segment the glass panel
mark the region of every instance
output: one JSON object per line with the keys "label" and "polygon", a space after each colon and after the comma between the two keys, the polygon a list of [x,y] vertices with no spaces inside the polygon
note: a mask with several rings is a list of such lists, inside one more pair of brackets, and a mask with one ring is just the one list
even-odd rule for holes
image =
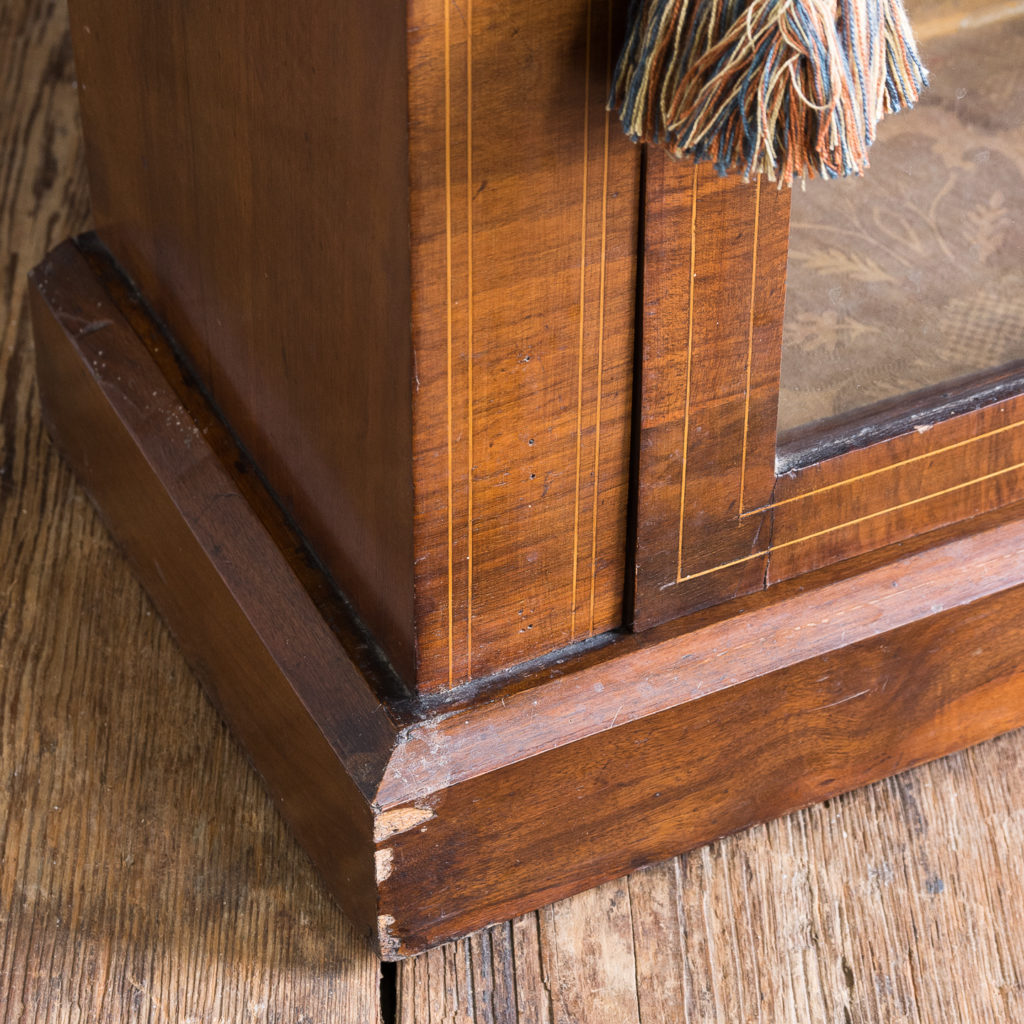
{"label": "glass panel", "polygon": [[[794,188],[779,413],[779,432],[835,416],[855,422],[900,405],[893,399],[1024,359],[1024,3],[965,12],[947,2],[938,7],[910,9],[932,83],[915,109],[883,120],[871,157],[872,166],[864,179],[808,183],[805,191]],[[941,399],[937,396],[918,396],[918,403]]]}

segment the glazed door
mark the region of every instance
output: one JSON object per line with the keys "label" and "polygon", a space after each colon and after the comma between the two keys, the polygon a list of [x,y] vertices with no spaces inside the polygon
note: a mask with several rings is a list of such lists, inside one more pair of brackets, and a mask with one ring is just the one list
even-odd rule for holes
{"label": "glazed door", "polygon": [[948,2],[917,22],[933,85],[919,108],[883,122],[867,178],[780,192],[768,181],[746,183],[650,153],[647,171],[635,621],[639,629],[991,509],[1024,496],[1024,67],[1024,19],[1016,8],[951,12]]}

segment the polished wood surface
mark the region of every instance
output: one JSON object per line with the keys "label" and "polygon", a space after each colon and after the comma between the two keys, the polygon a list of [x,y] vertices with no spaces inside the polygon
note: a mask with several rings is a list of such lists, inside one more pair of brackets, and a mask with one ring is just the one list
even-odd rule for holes
{"label": "polished wood surface", "polygon": [[827,564],[1019,500],[1024,482],[1024,397],[1012,395],[941,421],[926,420],[922,426],[908,421],[896,436],[800,467],[780,475],[773,502],[774,528],[768,582],[788,578],[821,564]]}
{"label": "polished wood surface", "polygon": [[621,625],[624,585],[637,226],[639,151],[627,142],[605,106],[625,5],[604,0],[514,0],[510,3],[410,2],[410,100],[416,409],[417,587],[422,685],[435,689],[495,672]]}
{"label": "polished wood surface", "polygon": [[807,426],[776,439],[776,411],[781,353],[789,198],[768,184],[716,178],[710,169],[688,167],[654,154],[647,173],[643,354],[635,624],[640,630],[691,611],[887,546],[898,559],[900,542],[1019,500],[1024,482],[1024,411],[1019,368],[946,385],[909,400],[901,412],[894,401],[820,427]]}
{"label": "polished wood surface", "polygon": [[[1018,584],[1005,592],[945,608],[939,595],[932,614],[901,625],[899,616],[876,606],[870,589],[861,603],[854,587],[849,600],[870,615],[872,623],[861,641],[847,611],[824,598],[804,620],[797,600],[776,610],[790,625],[742,644],[743,623],[732,622],[723,643],[737,642],[753,662],[749,680],[724,668],[720,678],[697,656],[664,665],[665,677],[680,681],[665,710],[630,718],[631,702],[658,685],[659,650],[646,651],[645,670],[632,673],[618,661],[609,662],[606,673],[581,671],[580,687],[608,716],[602,730],[568,744],[546,736],[564,725],[529,696],[517,707],[479,709],[481,720],[424,729],[423,756],[431,751],[445,783],[435,794],[396,757],[418,806],[431,807],[432,815],[388,843],[394,874],[382,883],[382,894],[402,884],[401,872],[424,881],[407,891],[402,923],[411,941],[441,939],[460,913],[446,882],[454,871],[468,900],[463,919],[471,928],[515,912],[519,891],[532,886],[545,902],[711,838],[901,770],[938,754],[1014,728],[1024,720],[1024,679],[1019,670],[1024,635],[1015,625],[1024,591]],[[479,749],[471,735],[520,737],[517,724],[535,740],[549,739],[549,748],[528,758],[514,745],[517,761],[460,778],[461,763]],[[785,651],[789,637],[812,633],[820,642],[831,633],[824,622],[835,623],[840,644],[816,655]],[[896,604],[913,605],[908,594],[929,584],[910,583],[903,593],[896,574],[888,583]],[[1020,579],[1019,535],[1002,551],[1012,575]],[[625,673],[635,684],[620,696],[607,684]],[[958,564],[965,551],[955,547],[946,553],[947,565]],[[791,664],[774,670],[773,644]],[[718,648],[700,644],[713,666]],[[921,574],[931,579],[942,566],[930,564]],[[508,717],[504,728],[485,719]],[[994,568],[982,561],[978,574]]]}
{"label": "polished wood surface", "polygon": [[652,152],[648,162],[645,199],[642,404],[639,444],[637,536],[634,624],[638,630],[763,586],[772,529],[770,507],[775,481],[775,439],[790,195],[767,183],[719,177],[713,170]]}
{"label": "polished wood surface", "polygon": [[622,622],[639,156],[604,110],[621,12],[608,0],[393,4],[383,12],[358,2],[324,3],[301,14],[282,6],[267,16],[240,2],[193,11],[189,5],[75,0],[72,13],[98,233],[188,354],[201,382],[403,679],[423,691],[449,689],[618,626]]}
{"label": "polished wood surface", "polygon": [[215,418],[191,415],[147,349],[158,342],[140,338],[75,244],[65,242],[31,275],[40,393],[52,434],[87,487],[163,615],[342,906],[387,959],[401,958],[719,836],[1014,728],[1024,720],[1024,628],[1017,611],[1024,596],[1024,524],[1018,513],[992,516],[898,560],[821,573],[663,629],[628,636],[476,695],[461,709],[395,702],[323,616],[290,563],[297,553],[277,545],[231,476],[239,467]]}
{"label": "polished wood surface", "polygon": [[[1021,563],[1017,548],[1024,540],[1024,531],[1014,519],[1020,508],[987,517],[988,530],[966,535],[958,528],[944,530],[937,545],[922,537],[907,545],[898,564],[879,551],[839,570],[830,568],[640,634],[626,635],[586,655],[527,674],[434,720],[429,718],[408,728],[407,742],[395,750],[376,793],[384,804],[419,799],[501,767],[507,748],[523,759],[597,736],[619,725],[643,721],[675,707],[754,682],[773,673],[795,672],[805,663],[914,624],[930,616],[985,601],[1016,585]],[[569,706],[572,716],[558,713]]]}
{"label": "polished wood surface", "polygon": [[[237,3],[187,14],[183,4],[138,4],[126,15],[110,0],[76,0],[72,8],[100,236],[188,355],[199,381],[384,655],[412,692],[441,694],[625,627],[644,628],[1014,500],[1024,476],[1019,400],[1007,398],[940,423],[917,419],[838,454],[775,459],[789,196],[766,182],[746,183],[652,153],[641,193],[640,158],[603,109],[624,11],[609,0],[410,3],[390,8],[385,22],[358,4],[300,17],[282,8],[265,19]],[[630,483],[637,267],[643,288],[638,454]],[[375,61],[362,60],[374,32],[387,42]],[[366,135],[360,117],[377,126],[370,146],[344,144]],[[635,551],[628,525],[631,501],[636,512]],[[351,50],[328,53],[337,34]],[[278,60],[282,46],[304,59]]]}
{"label": "polished wood surface", "polygon": [[[411,424],[412,355],[409,340],[409,263],[404,19],[401,5],[321,2],[299,14],[285,4],[262,10],[243,2],[196,6],[179,3],[72,0],[71,15],[96,228],[188,355],[202,382],[365,621],[406,679],[414,676]],[[358,75],[359,55],[373,52],[372,73]]]}
{"label": "polished wood surface", "polygon": [[[290,1020],[375,1021],[378,981],[372,962],[351,945],[351,935],[197,686],[177,648],[42,429],[33,380],[33,349],[22,272],[62,236],[83,226],[87,201],[62,11],[35,0],[9,7],[14,32],[0,32],[0,64],[14,70],[2,83],[0,135],[19,157],[0,190],[0,233],[5,263],[0,300],[0,594],[0,730],[0,821],[0,1018],[31,1021]],[[1004,1021],[1024,1015],[1020,791],[1024,791],[1024,743],[1017,733],[660,864],[398,965],[398,1020],[618,1024],[758,1018],[790,1024],[835,1019],[865,1022]],[[183,806],[201,826],[182,829]]]}

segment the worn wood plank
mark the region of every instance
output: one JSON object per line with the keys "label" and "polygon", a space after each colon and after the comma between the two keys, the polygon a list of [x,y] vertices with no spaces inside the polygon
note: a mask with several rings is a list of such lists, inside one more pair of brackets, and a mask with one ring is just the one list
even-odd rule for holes
{"label": "worn wood plank", "polygon": [[[515,921],[515,934],[540,934],[540,949],[515,950],[521,1019],[598,1024],[723,1021],[804,1022],[989,1022],[1021,1019],[1024,1003],[1024,737],[1018,732],[662,863]],[[454,993],[470,991],[464,972],[508,926],[500,926],[429,953],[432,965],[445,965],[448,981],[443,1004],[427,985],[425,957],[400,965],[401,1022],[503,1020],[500,989],[475,984],[472,1003],[459,1002]],[[535,963],[538,951],[542,969],[526,981],[520,965]]]}
{"label": "worn wood plank", "polygon": [[88,205],[64,4],[15,0],[0,14],[0,133],[0,246],[5,252],[0,309],[0,777],[0,1017],[4,1021],[198,1021],[343,1020],[369,1024],[378,1019],[379,965],[336,908],[189,672],[172,640],[43,431],[32,369],[33,345],[28,323],[25,273],[59,239],[88,225]]}

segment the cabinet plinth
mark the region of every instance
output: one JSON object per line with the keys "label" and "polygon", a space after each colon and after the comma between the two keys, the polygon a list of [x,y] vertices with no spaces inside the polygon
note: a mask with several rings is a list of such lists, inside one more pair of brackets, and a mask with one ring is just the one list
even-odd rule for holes
{"label": "cabinet plinth", "polygon": [[892,415],[843,437],[776,440],[789,226],[789,195],[633,147],[605,108],[626,5],[615,0],[313,1],[303,6],[70,0],[96,233],[55,248],[31,278],[41,394],[51,431],[331,889],[385,957],[402,957],[754,823],[1024,724],[1024,382],[1006,375],[947,403],[946,418]]}
{"label": "cabinet plinth", "polygon": [[1024,526],[1018,509],[1003,510],[892,552],[876,553],[640,634],[623,633],[443,704],[403,699],[385,663],[366,647],[350,620],[193,382],[184,378],[158,327],[94,249],[66,243],[34,271],[32,295],[42,400],[51,431],[296,832],[347,912],[388,958],[400,957],[579,890],[713,838],[1024,724],[1023,673]]}

